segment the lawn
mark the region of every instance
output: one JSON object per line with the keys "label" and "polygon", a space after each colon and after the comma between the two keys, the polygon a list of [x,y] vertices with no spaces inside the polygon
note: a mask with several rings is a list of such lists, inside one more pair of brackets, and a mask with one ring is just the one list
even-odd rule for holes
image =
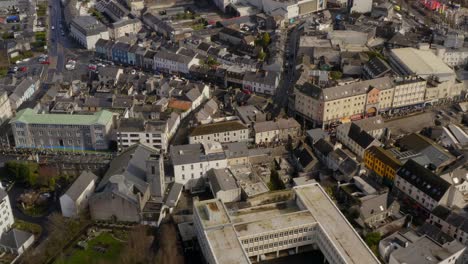
{"label": "lawn", "polygon": [[[120,242],[113,238],[111,234],[107,232],[104,232],[88,242],[88,245],[86,249],[80,249],[76,247],[71,249],[70,253],[66,254],[63,258],[56,261],[55,264],[73,264],[92,263],[96,263],[102,260],[109,261],[109,262],[118,260],[120,252],[123,246],[122,242]],[[97,251],[94,247],[106,248],[105,252],[102,253]]]}

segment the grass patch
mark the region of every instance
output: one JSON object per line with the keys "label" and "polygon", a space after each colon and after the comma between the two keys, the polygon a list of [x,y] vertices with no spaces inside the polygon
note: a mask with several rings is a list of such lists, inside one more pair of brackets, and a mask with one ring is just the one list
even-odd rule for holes
{"label": "grass patch", "polygon": [[[54,264],[74,264],[91,263],[95,263],[101,261],[118,261],[120,253],[123,247],[123,243],[122,243],[117,240],[108,232],[104,232],[88,242],[88,245],[86,249],[73,248],[69,255],[57,260]],[[105,252],[99,252],[94,248],[97,247],[106,248]]]}
{"label": "grass patch", "polygon": [[7,76],[8,72],[8,67],[0,67],[0,78]]}
{"label": "grass patch", "polygon": [[40,17],[46,16],[47,8],[47,3],[41,3],[37,5],[37,16]]}
{"label": "grass patch", "polygon": [[42,228],[40,225],[32,223],[17,219],[15,219],[15,223],[13,224],[13,228],[16,228],[20,230],[26,231],[32,233],[37,237],[41,234],[42,230]]}
{"label": "grass patch", "polygon": [[23,213],[30,216],[34,217],[38,217],[43,216],[47,213],[47,206],[44,205],[40,206],[34,206],[22,209],[24,208],[20,207]]}

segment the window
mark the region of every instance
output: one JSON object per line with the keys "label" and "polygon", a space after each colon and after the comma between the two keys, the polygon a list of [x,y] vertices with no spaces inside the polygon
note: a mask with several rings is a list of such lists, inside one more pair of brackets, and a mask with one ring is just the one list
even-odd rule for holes
{"label": "window", "polygon": [[185,169],[183,165],[182,165],[181,169],[182,167],[182,171],[184,171],[184,169]]}
{"label": "window", "polygon": [[186,175],[182,174],[182,180],[185,180],[185,176]]}

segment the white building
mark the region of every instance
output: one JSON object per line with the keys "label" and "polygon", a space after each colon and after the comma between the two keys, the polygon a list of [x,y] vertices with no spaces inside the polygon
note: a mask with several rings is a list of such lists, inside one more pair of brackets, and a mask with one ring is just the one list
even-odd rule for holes
{"label": "white building", "polygon": [[392,264],[417,263],[424,263],[445,264],[456,263],[465,249],[463,245],[457,242],[456,240],[442,244],[439,243],[425,235],[419,235],[414,231],[410,229],[398,232],[397,232],[381,240],[379,244],[379,250],[380,254],[385,261],[385,263]]}
{"label": "white building", "polygon": [[371,0],[348,0],[347,2],[347,6],[350,10],[351,13],[355,12],[358,13],[368,13],[372,11],[372,7],[373,1]]}
{"label": "white building", "polygon": [[94,191],[98,177],[91,172],[85,171],[80,174],[80,175],[66,192],[60,198],[60,204],[63,217],[68,217],[73,218],[78,217],[81,212],[87,208],[88,204],[88,200],[91,195]]}
{"label": "white building", "polygon": [[11,228],[14,223],[13,212],[12,214],[11,204],[7,192],[2,188],[0,188],[0,251],[7,252],[14,254],[21,255],[34,241],[34,235],[30,233],[17,229]]}
{"label": "white building", "polygon": [[158,71],[162,71],[172,73],[179,73],[188,74],[189,70],[192,65],[199,65],[199,59],[194,57],[190,57],[180,54],[178,54],[166,51],[158,51],[154,57],[154,70]]}
{"label": "white building", "polygon": [[38,79],[34,79],[30,77],[23,79],[19,84],[13,87],[9,87],[7,88],[10,105],[12,111],[16,111],[25,101],[29,100],[38,89],[40,84]]}
{"label": "white building", "polygon": [[454,186],[445,180],[419,164],[415,161],[410,159],[397,171],[394,182],[394,186],[398,192],[411,198],[416,204],[430,212],[439,205],[450,206],[456,206],[460,208],[464,208],[466,204],[463,194]]}
{"label": "white building", "polygon": [[435,50],[435,54],[444,61],[447,65],[451,66],[451,67],[464,65],[468,63],[468,48],[458,48],[454,49],[448,48],[439,47]]}
{"label": "white building", "polygon": [[200,125],[194,128],[189,137],[189,144],[203,143],[213,141],[221,143],[236,142],[245,142],[249,141],[249,130],[247,126],[236,120],[230,121],[224,121],[215,123],[207,124]]}
{"label": "white building", "polygon": [[230,171],[226,168],[227,169],[211,169],[208,173],[207,177],[208,177],[210,188],[215,198],[220,199],[224,203],[240,201],[241,197],[241,189],[236,180]]}
{"label": "white building", "polygon": [[377,140],[367,132],[353,122],[342,124],[338,126],[336,136],[338,141],[339,141],[348,148],[361,159],[365,158],[364,157],[364,151],[368,148],[372,146],[380,146],[381,142]]}
{"label": "white building", "polygon": [[299,123],[293,118],[283,119],[285,118],[281,118],[276,121],[267,121],[254,123],[255,142],[256,144],[277,142],[286,141],[290,137],[293,139],[299,136],[301,131],[301,127]]}
{"label": "white building", "polygon": [[222,169],[227,168],[227,161],[226,156],[220,143],[212,141],[212,142],[201,144],[195,144],[172,146],[170,150],[170,155],[174,170],[175,182],[179,183],[184,185],[185,189],[195,189],[198,187],[205,187],[206,183],[205,178],[207,172],[211,169]]}
{"label": "white building", "polygon": [[108,40],[109,38],[109,33],[107,27],[100,22],[92,16],[80,16],[73,19],[70,25],[70,34],[76,41],[87,49],[91,50],[95,49],[95,44],[99,39],[103,39]]}
{"label": "white building", "polygon": [[258,93],[273,95],[278,87],[279,83],[279,74],[271,71],[265,72],[246,72],[244,76],[243,83],[243,88],[253,92]]}
{"label": "white building", "polygon": [[413,76],[409,76],[405,77],[398,77],[394,79],[394,93],[392,107],[396,108],[424,103],[425,99],[426,86],[426,80],[419,77]]}
{"label": "white building", "polygon": [[161,121],[157,120],[151,121],[145,121],[141,119],[133,118],[119,120],[119,127],[116,132],[117,136],[117,140],[119,151],[122,151],[127,148],[135,144],[140,143],[146,146],[165,152],[167,151],[169,139],[169,132],[168,121]]}
{"label": "white building", "polygon": [[[200,246],[206,261],[210,264],[246,264],[261,261],[268,253],[268,257],[290,254],[291,251],[297,253],[305,248],[316,247],[320,249],[328,263],[362,263],[371,264],[380,262],[342,214],[318,183],[295,187],[292,192],[292,199],[285,201],[240,209],[234,206],[228,208],[221,200],[215,199],[200,201],[194,201],[194,225]],[[275,194],[271,194],[271,199],[276,199]]]}

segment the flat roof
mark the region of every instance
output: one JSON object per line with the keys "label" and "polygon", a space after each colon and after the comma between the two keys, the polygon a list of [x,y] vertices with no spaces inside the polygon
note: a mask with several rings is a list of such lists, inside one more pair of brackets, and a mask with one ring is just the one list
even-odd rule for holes
{"label": "flat roof", "polygon": [[294,187],[298,198],[302,201],[304,205],[318,222],[333,244],[347,263],[364,263],[368,264],[375,263],[380,263],[379,261],[361,238],[341,213],[319,184],[312,184],[296,187]]}
{"label": "flat roof", "polygon": [[249,259],[245,255],[243,248],[239,241],[236,237],[235,231],[233,227],[229,225],[230,226],[224,226],[220,228],[206,231],[210,247],[212,251],[219,263],[240,264],[246,264],[250,263]]}
{"label": "flat roof", "polygon": [[448,66],[438,57],[430,50],[423,50],[412,48],[401,48],[397,49],[394,49],[391,51],[393,55],[403,63],[405,64],[408,69],[415,73],[420,75],[443,74],[451,74],[455,75],[454,71]]}

